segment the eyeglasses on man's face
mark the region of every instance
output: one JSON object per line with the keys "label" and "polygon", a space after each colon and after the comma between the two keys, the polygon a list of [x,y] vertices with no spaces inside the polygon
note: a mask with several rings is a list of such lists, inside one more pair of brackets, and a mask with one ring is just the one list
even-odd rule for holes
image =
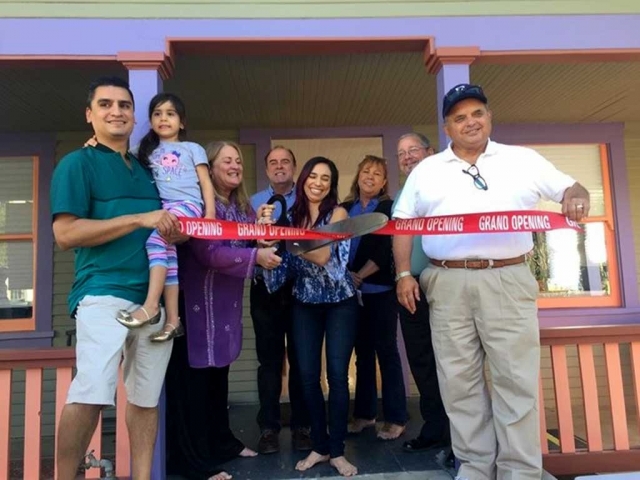
{"label": "eyeglasses on man's face", "polygon": [[405,158],[409,156],[414,157],[418,156],[422,151],[426,151],[428,147],[410,147],[407,151],[401,150],[397,152],[397,157],[399,160],[403,160]]}
{"label": "eyeglasses on man's face", "polygon": [[462,168],[462,172],[472,177],[473,181],[475,187],[482,190],[488,190],[488,185],[485,179],[481,175],[477,166],[472,164],[467,170],[463,169]]}

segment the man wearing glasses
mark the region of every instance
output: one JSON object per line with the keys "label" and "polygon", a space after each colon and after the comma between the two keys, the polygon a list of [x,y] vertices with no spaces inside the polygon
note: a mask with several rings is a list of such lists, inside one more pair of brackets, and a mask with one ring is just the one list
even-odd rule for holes
{"label": "man wearing glasses", "polygon": [[[525,256],[533,247],[531,233],[423,235],[422,247],[430,262],[419,278],[429,304],[433,344],[442,397],[451,425],[452,447],[461,464],[457,478],[461,480],[508,479],[541,479],[542,467],[537,403],[540,356],[536,301],[539,288],[525,261]],[[556,169],[551,163],[531,149],[500,144],[490,140],[492,120],[486,96],[478,85],[461,84],[445,94],[443,105],[444,131],[452,140],[446,150],[419,164],[410,175],[394,210],[394,218],[407,218],[468,213],[534,209],[541,198],[562,203],[562,212],[571,220],[580,221],[589,213],[589,194],[579,183]],[[412,236],[395,236],[393,246],[397,277],[398,301],[411,312],[415,311],[420,289],[410,270]],[[490,393],[483,374],[485,358],[493,381]]]}
{"label": "man wearing glasses", "polygon": [[[449,421],[446,414],[439,391],[434,353],[432,344],[428,305],[424,293],[420,291],[420,298],[415,303],[415,312],[411,312],[401,304],[399,310],[400,321],[409,365],[420,395],[420,411],[424,422],[419,435],[403,444],[403,449],[409,453],[434,448],[448,448],[450,444]],[[407,177],[421,161],[434,154],[428,138],[420,133],[411,132],[400,137],[398,141],[397,156],[400,171]],[[428,266],[428,260],[421,248],[421,238],[414,235],[412,252],[410,259],[410,272],[417,284],[419,275]],[[395,197],[399,198],[402,192]]]}

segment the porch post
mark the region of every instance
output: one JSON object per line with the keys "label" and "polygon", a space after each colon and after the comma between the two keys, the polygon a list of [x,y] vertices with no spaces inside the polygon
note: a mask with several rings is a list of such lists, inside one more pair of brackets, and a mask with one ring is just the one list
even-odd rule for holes
{"label": "porch post", "polygon": [[[148,107],[151,99],[158,93],[163,91],[163,81],[170,77],[173,65],[170,58],[163,52],[118,52],[117,59],[128,69],[130,86],[135,98],[136,124],[130,140],[131,147],[137,145],[150,128],[148,116]],[[166,454],[165,433],[166,425],[165,390],[163,386],[158,408],[158,431],[154,451],[151,476],[151,480],[164,480],[166,476]]]}
{"label": "porch post", "polygon": [[[455,86],[462,83],[470,83],[470,66],[480,53],[479,47],[468,47],[464,48],[452,47],[449,48],[445,47],[426,52],[425,57],[425,62],[428,72],[437,76],[436,81],[437,93],[437,113],[439,146],[438,150],[442,151],[447,148],[449,140],[443,129],[444,123],[444,119],[442,118],[443,98],[448,91]],[[456,472],[460,465],[459,460],[455,459],[455,466]]]}
{"label": "porch post", "polygon": [[443,150],[447,147],[449,139],[444,132],[443,128],[444,122],[442,117],[443,97],[450,89],[459,84],[470,82],[470,66],[480,53],[479,47],[445,47],[436,49],[431,56],[428,56],[426,62],[429,73],[436,75],[438,124],[439,129],[438,133],[439,137],[439,151]]}
{"label": "porch post", "polygon": [[436,82],[437,86],[438,137],[439,141],[439,150],[442,151],[447,147],[449,140],[443,129],[444,123],[444,119],[442,118],[443,100],[444,95],[453,87],[462,83],[469,83],[470,79],[469,70],[469,65],[452,64],[450,65],[443,65],[438,73]]}
{"label": "porch post", "polygon": [[150,126],[148,116],[148,108],[150,100],[158,93],[163,91],[163,81],[169,78],[173,71],[172,59],[163,52],[119,52],[117,58],[128,70],[130,87],[135,97],[136,124],[131,137],[131,146],[137,145],[145,134],[149,131]]}

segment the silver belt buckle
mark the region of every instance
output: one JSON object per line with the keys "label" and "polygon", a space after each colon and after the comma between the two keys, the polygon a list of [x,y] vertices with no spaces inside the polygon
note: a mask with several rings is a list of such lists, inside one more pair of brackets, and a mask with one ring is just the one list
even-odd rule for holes
{"label": "silver belt buckle", "polygon": [[494,265],[494,263],[493,259],[488,259],[487,262],[488,260],[488,265],[487,269],[492,269]]}

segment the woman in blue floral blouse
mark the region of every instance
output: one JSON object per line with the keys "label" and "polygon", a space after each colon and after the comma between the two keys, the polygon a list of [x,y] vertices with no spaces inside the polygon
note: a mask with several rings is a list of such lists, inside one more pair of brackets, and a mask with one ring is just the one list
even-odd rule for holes
{"label": "woman in blue floral blouse", "polygon": [[[268,290],[274,291],[284,285],[289,278],[294,280],[293,294],[294,298],[292,334],[298,358],[304,396],[310,413],[313,450],[308,457],[297,463],[296,470],[304,471],[319,463],[328,461],[344,477],[356,475],[358,469],[344,457],[344,440],[346,436],[349,403],[348,370],[352,350],[354,346],[358,308],[353,281],[347,270],[350,242],[346,240],[297,257],[285,252],[281,266],[264,274]],[[346,219],[348,215],[346,210],[338,206],[338,172],[334,163],[325,157],[314,157],[305,164],[296,185],[296,200],[289,213],[292,226],[307,228],[313,228]],[[329,426],[328,433],[324,399],[320,382],[322,350],[323,339],[326,343],[327,376],[329,387]]]}

